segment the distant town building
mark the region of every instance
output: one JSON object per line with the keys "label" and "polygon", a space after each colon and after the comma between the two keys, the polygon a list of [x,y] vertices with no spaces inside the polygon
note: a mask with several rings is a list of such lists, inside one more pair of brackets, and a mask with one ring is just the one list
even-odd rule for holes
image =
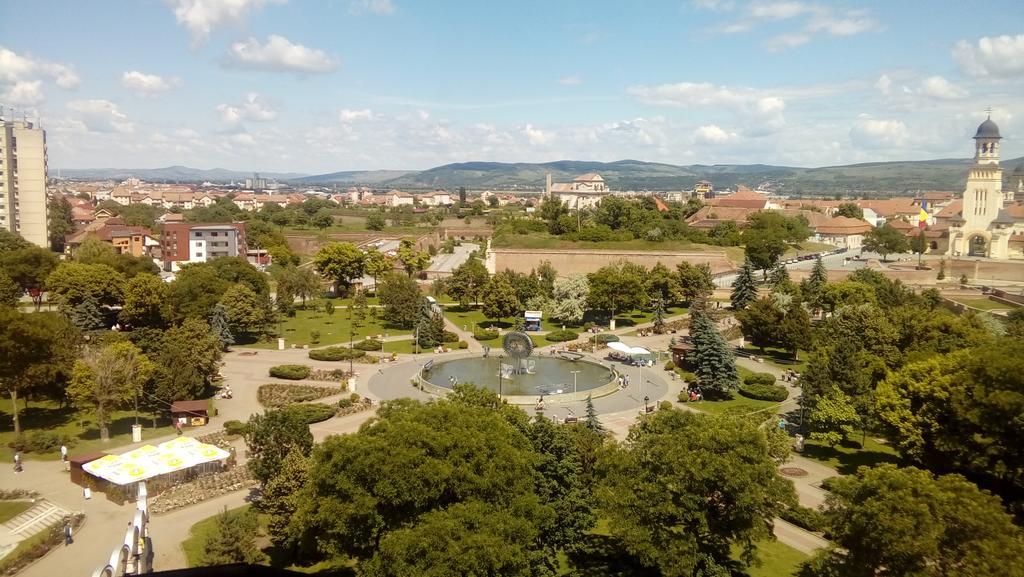
{"label": "distant town building", "polygon": [[607,187],[605,181],[598,173],[588,173],[575,178],[569,183],[552,183],[551,175],[547,174],[546,187],[546,194],[559,200],[571,210],[577,210],[596,207],[604,197],[612,193]]}
{"label": "distant town building", "polygon": [[208,261],[220,257],[245,257],[247,253],[244,221],[224,224],[165,223],[161,241],[161,250],[165,271],[177,271],[183,264]]}
{"label": "distant town building", "polygon": [[714,196],[714,190],[711,182],[705,180],[701,180],[696,183],[692,192],[691,198],[696,198],[699,200],[703,201]]}
{"label": "distant town building", "polygon": [[245,189],[250,190],[258,194],[267,189],[268,185],[267,179],[261,178],[259,174],[255,173],[253,177],[245,179]]}
{"label": "distant town building", "polygon": [[26,120],[8,120],[0,115],[0,227],[19,234],[26,240],[42,247],[50,247],[48,225],[47,198],[47,155],[45,130]]}
{"label": "distant town building", "polygon": [[140,226],[127,226],[119,217],[110,217],[95,220],[83,228],[65,237],[65,252],[71,255],[75,254],[81,244],[91,238],[111,245],[117,253],[135,256],[150,256],[153,249],[159,245],[148,228]]}
{"label": "distant town building", "polygon": [[[999,165],[1001,136],[998,127],[989,117],[978,128],[974,137],[975,145],[974,163],[969,170],[960,213],[952,217],[950,221],[948,253],[954,256],[976,256],[1003,259],[1024,257],[1024,207],[1014,203],[1015,193],[1012,180],[1006,191],[1002,189],[1003,181],[1002,170]],[[1024,174],[1017,182],[1019,189],[1024,190]]]}

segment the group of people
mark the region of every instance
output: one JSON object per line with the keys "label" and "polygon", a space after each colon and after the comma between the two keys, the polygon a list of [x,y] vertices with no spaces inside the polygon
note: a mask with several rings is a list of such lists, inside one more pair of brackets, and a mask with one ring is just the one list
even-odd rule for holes
{"label": "group of people", "polygon": [[703,401],[703,395],[699,387],[693,387],[688,390],[689,401],[692,402]]}
{"label": "group of people", "polygon": [[788,369],[782,372],[781,379],[785,382],[795,382],[800,379],[800,374],[792,369]]}
{"label": "group of people", "polygon": [[621,374],[618,378],[620,389],[625,389],[629,384],[629,374]]}
{"label": "group of people", "polygon": [[218,394],[218,398],[223,399],[232,399],[233,395],[230,385],[225,385]]}
{"label": "group of people", "polygon": [[[14,464],[13,469],[15,473],[19,473],[23,471],[23,464],[20,450],[16,450],[13,457]],[[60,455],[61,463],[66,466],[68,459],[68,450],[67,446],[62,444],[60,448]]]}

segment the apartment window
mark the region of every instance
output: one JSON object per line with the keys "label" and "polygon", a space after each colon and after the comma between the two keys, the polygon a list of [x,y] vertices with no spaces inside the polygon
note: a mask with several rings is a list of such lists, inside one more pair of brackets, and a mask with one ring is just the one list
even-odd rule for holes
{"label": "apartment window", "polygon": [[217,232],[213,232],[212,231],[211,236],[215,237],[219,236],[219,233]]}
{"label": "apartment window", "polygon": [[195,258],[202,258],[202,253],[195,253]]}
{"label": "apartment window", "polygon": [[197,232],[196,231],[195,236],[200,237],[204,236],[202,232]]}

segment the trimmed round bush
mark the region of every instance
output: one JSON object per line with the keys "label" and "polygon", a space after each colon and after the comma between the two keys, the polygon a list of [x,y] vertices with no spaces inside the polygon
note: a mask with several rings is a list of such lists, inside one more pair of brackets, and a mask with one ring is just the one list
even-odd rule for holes
{"label": "trimmed round bush", "polygon": [[664,370],[668,371],[672,371],[675,370],[676,366],[674,362],[670,360],[668,362],[667,360],[664,366]]}
{"label": "trimmed round bush", "polygon": [[775,385],[777,379],[773,374],[762,372],[755,373],[749,374],[743,378],[744,385],[766,385],[771,386]]}
{"label": "trimmed round bush", "polygon": [[243,435],[247,427],[247,423],[242,422],[237,420],[229,420],[224,423],[224,428],[226,432],[230,435]]}
{"label": "trimmed round bush", "polygon": [[611,342],[616,342],[620,340],[618,336],[610,333],[601,333],[590,337],[590,342],[597,344],[607,344]]}
{"label": "trimmed round bush", "polygon": [[670,401],[664,400],[658,404],[659,410],[663,411],[672,409],[673,407]]}
{"label": "trimmed round bush", "polygon": [[459,341],[459,336],[455,333],[447,330],[443,332],[442,343],[448,344],[455,343]]}
{"label": "trimmed round bush", "polygon": [[787,389],[783,386],[773,385],[754,384],[741,386],[738,391],[742,396],[753,399],[766,401],[781,402],[787,399],[789,394]]}
{"label": "trimmed round bush", "polygon": [[383,344],[380,340],[369,338],[358,342],[353,345],[353,348],[363,351],[379,351],[383,349]]}
{"label": "trimmed round bush", "polygon": [[468,344],[467,342],[463,340],[459,340],[458,343],[458,348],[461,349],[466,349],[468,348]]}
{"label": "trimmed round bush", "polygon": [[324,361],[339,361],[353,359],[357,359],[365,355],[366,351],[355,349],[350,349],[346,347],[336,346],[322,349],[314,349],[309,351],[308,355],[310,359]]}
{"label": "trimmed round bush", "polygon": [[488,329],[482,329],[484,330],[479,330],[473,333],[474,340],[482,341],[486,341],[496,339],[499,335],[497,331]]}
{"label": "trimmed round bush", "polygon": [[579,336],[576,332],[566,329],[562,330],[552,331],[545,336],[545,339],[551,342],[563,342],[575,340]]}
{"label": "trimmed round bush", "polygon": [[296,404],[285,407],[284,410],[289,413],[297,416],[306,423],[310,424],[324,421],[334,416],[336,412],[336,408],[323,403],[309,403],[307,404]]}
{"label": "trimmed round bush", "polygon": [[303,365],[288,364],[271,367],[268,374],[272,377],[293,380],[300,380],[308,378],[311,370],[310,367]]}

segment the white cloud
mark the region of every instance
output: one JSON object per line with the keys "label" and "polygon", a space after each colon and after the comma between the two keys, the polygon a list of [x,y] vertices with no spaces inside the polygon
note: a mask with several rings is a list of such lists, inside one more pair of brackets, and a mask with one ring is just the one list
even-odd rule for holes
{"label": "white cloud", "polygon": [[815,12],[805,28],[810,32],[824,31],[834,36],[852,36],[877,29],[879,25],[875,20],[867,16],[862,11],[851,11],[842,16],[838,17],[828,11],[821,10]]}
{"label": "white cloud", "polygon": [[898,147],[903,145],[907,138],[907,128],[903,121],[875,119],[862,115],[854,124],[849,133],[851,141],[855,147],[865,149]]}
{"label": "white cloud", "polygon": [[221,120],[225,125],[234,126],[246,121],[267,122],[276,119],[277,113],[258,93],[248,93],[241,104],[236,105],[220,104],[216,108]]}
{"label": "white cloud", "polygon": [[954,100],[966,98],[969,94],[967,90],[950,82],[941,76],[932,76],[921,80],[921,93],[927,96],[939,99],[948,100]]}
{"label": "white cloud", "polygon": [[582,78],[578,75],[569,75],[560,78],[557,80],[558,84],[569,86],[581,85],[583,82]]}
{"label": "white cloud", "polygon": [[704,144],[720,144],[728,141],[736,137],[737,135],[729,133],[720,127],[714,124],[711,124],[699,127],[693,132],[696,143]]}
{"label": "white cloud", "polygon": [[60,88],[69,89],[76,87],[81,82],[72,66],[56,63],[26,55],[20,55],[0,45],[0,83],[9,84],[15,84],[19,82],[37,80],[43,78],[51,80]]}
{"label": "white cloud", "polygon": [[20,81],[15,83],[0,95],[0,100],[6,104],[23,107],[39,105],[43,100],[43,94],[41,88],[42,81],[37,80],[35,81]]}
{"label": "white cloud", "polygon": [[686,108],[715,108],[727,110],[744,117],[763,131],[765,127],[777,128],[786,123],[783,114],[787,104],[782,97],[747,87],[735,87],[719,86],[709,83],[698,83],[684,82],[675,84],[667,84],[655,86],[635,86],[627,89],[627,93],[644,103],[653,105]]}
{"label": "white cloud", "polygon": [[780,20],[789,19],[811,11],[812,7],[803,2],[787,1],[781,1],[779,2],[755,2],[748,7],[748,12],[751,17],[756,19],[775,20]]}
{"label": "white cloud", "polygon": [[391,0],[353,0],[349,5],[349,12],[357,15],[367,13],[371,13],[379,15],[389,15],[394,13],[396,9]]}
{"label": "white cloud", "polygon": [[101,99],[69,101],[66,105],[69,110],[77,113],[78,119],[89,131],[105,133],[115,132],[120,133],[130,133],[134,131],[134,125],[129,120],[127,116],[120,111],[115,103]]}
{"label": "white cloud", "polygon": [[732,11],[735,7],[735,2],[732,0],[693,0],[689,3],[697,9],[716,11]]}
{"label": "white cloud", "polygon": [[874,85],[879,91],[882,94],[887,96],[891,93],[892,81],[890,77],[886,74],[882,74],[878,79]]}
{"label": "white cloud", "polygon": [[167,78],[156,75],[133,70],[124,72],[121,79],[121,84],[141,96],[153,96],[166,91],[180,84],[180,79],[171,77]]}
{"label": "white cloud", "polygon": [[[371,120],[373,116],[371,109],[354,110],[348,109],[342,109],[339,114],[339,120],[344,123],[346,123],[361,120]],[[420,115],[422,119],[422,110]]]}
{"label": "white cloud", "polygon": [[193,46],[197,46],[207,39],[211,32],[217,27],[228,24],[236,24],[242,22],[247,16],[260,10],[269,2],[283,2],[287,0],[172,0],[175,15],[177,22],[187,28],[191,32]]}
{"label": "white cloud", "polygon": [[1004,35],[996,37],[983,37],[978,40],[976,45],[972,44],[965,40],[958,41],[952,52],[955,59],[963,72],[972,76],[981,77],[1007,78],[1024,76],[1024,34],[1014,36]]}
{"label": "white cloud", "polygon": [[336,60],[323,51],[294,43],[280,35],[270,35],[264,45],[252,37],[244,41],[232,43],[226,55],[225,63],[232,67],[280,72],[315,73],[325,73],[334,70],[337,65]]}
{"label": "white cloud", "polygon": [[532,124],[526,124],[521,131],[531,145],[544,145],[550,143],[552,136],[551,134],[533,126]]}
{"label": "white cloud", "polygon": [[806,44],[811,41],[811,36],[804,33],[793,33],[789,34],[782,34],[772,37],[763,44],[769,51],[776,52]]}

